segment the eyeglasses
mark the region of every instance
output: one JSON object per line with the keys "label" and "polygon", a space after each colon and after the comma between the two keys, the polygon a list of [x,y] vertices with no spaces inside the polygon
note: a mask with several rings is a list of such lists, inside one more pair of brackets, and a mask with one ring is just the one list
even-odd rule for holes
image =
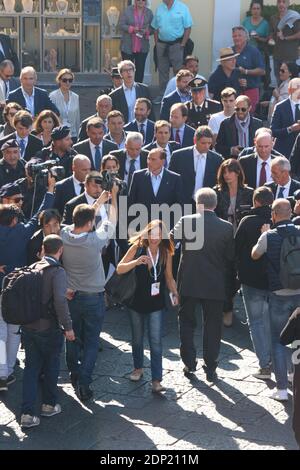
{"label": "eyeglasses", "polygon": [[121,73],[126,72],[130,72],[135,70],[132,68],[128,68],[130,69],[122,69]]}
{"label": "eyeglasses", "polygon": [[282,73],[286,73],[287,71],[283,69],[280,69],[279,72]]}
{"label": "eyeglasses", "polygon": [[65,83],[68,83],[66,82],[72,83],[73,82],[73,78],[62,78],[61,81]]}
{"label": "eyeglasses", "polygon": [[239,111],[244,112],[248,111],[248,108],[241,107],[237,107],[236,106],[235,111]]}

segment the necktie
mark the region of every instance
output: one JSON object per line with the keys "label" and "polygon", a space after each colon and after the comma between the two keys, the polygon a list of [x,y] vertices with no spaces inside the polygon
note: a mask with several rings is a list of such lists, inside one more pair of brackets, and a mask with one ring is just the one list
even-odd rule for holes
{"label": "necktie", "polygon": [[201,106],[197,106],[196,109],[199,114],[201,111]]}
{"label": "necktie", "polygon": [[24,157],[25,149],[26,145],[25,147],[25,140],[23,139],[21,139],[19,144],[20,146],[21,155],[22,159]]}
{"label": "necktie", "polygon": [[141,125],[140,123],[140,133],[142,134],[143,138],[143,142],[145,142],[145,133],[144,129],[145,125],[143,122]]}
{"label": "necktie", "polygon": [[197,156],[197,159],[195,175],[195,182],[194,195],[196,194],[197,190],[203,187],[203,181],[204,177],[202,165],[202,159],[203,155],[202,154]]}
{"label": "necktie", "polygon": [[180,133],[179,134],[179,129],[176,130],[175,141],[180,144],[181,144]]}
{"label": "necktie", "polygon": [[267,163],[263,161],[260,174],[259,185],[260,187],[265,185],[263,184],[265,184],[267,180],[266,173],[266,167]]}
{"label": "necktie", "polygon": [[80,183],[80,189],[81,187],[80,192],[81,195],[84,191],[85,189],[84,183]]}
{"label": "necktie", "polygon": [[101,155],[100,148],[99,146],[95,146],[95,167],[96,171],[100,171]]}
{"label": "necktie", "polygon": [[135,159],[130,159],[130,163],[129,167],[128,178],[127,184],[128,188],[130,188],[132,177],[135,170]]}
{"label": "necktie", "polygon": [[280,189],[278,195],[278,199],[284,198],[284,193],[285,189],[284,187],[280,187]]}
{"label": "necktie", "polygon": [[295,122],[300,121],[300,106],[298,103],[295,108],[295,121],[297,121]]}

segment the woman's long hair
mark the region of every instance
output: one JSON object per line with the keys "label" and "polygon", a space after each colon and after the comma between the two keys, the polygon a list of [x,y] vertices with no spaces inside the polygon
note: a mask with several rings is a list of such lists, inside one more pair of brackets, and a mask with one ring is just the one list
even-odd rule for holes
{"label": "woman's long hair", "polygon": [[238,188],[242,188],[245,187],[245,177],[243,169],[241,165],[238,160],[234,159],[230,159],[226,160],[220,165],[217,176],[217,185],[218,189],[223,190],[223,191],[228,189],[228,184],[225,182],[224,175],[225,170],[228,169],[229,172],[233,172],[237,174],[238,176]]}
{"label": "woman's long hair", "polygon": [[129,244],[138,246],[136,248],[149,248],[149,233],[154,229],[158,227],[161,233],[161,241],[159,245],[160,255],[160,264],[165,265],[167,260],[168,254],[172,256],[174,255],[175,249],[173,241],[170,238],[165,225],[162,221],[158,220],[153,220],[141,231],[137,234],[129,239]]}

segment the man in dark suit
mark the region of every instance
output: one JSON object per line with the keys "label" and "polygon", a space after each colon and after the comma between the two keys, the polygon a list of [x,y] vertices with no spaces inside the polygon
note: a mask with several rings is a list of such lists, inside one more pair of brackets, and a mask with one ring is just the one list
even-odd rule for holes
{"label": "man in dark suit", "polygon": [[87,124],[90,119],[96,117],[101,118],[105,127],[105,133],[109,132],[108,131],[108,125],[107,118],[108,114],[112,111],[112,100],[110,96],[106,95],[99,95],[96,101],[96,114],[90,116],[81,122],[79,130],[78,138],[78,142],[82,141],[87,139],[88,137],[86,130]]}
{"label": "man in dark suit", "polygon": [[169,170],[173,171],[181,175],[182,179],[185,203],[194,204],[194,196],[198,189],[205,187],[214,187],[216,183],[217,173],[223,159],[220,155],[210,150],[213,139],[213,134],[209,127],[205,126],[200,126],[195,133],[194,146],[175,151],[172,155]]}
{"label": "man in dark suit", "polygon": [[114,150],[118,150],[117,145],[107,140],[103,139],[105,132],[105,127],[100,117],[92,117],[88,122],[86,127],[87,131],[88,138],[74,145],[74,150],[79,153],[85,155],[90,159],[91,165],[92,170],[100,171],[102,157],[108,154]]}
{"label": "man in dark suit", "polygon": [[127,134],[124,130],[124,123],[125,125],[124,117],[120,111],[114,110],[108,114],[107,120],[109,132],[104,135],[104,139],[112,142],[117,145],[118,149],[121,150],[125,148],[125,143]]}
{"label": "man in dark suit", "polygon": [[[209,188],[203,188],[196,193],[197,214],[190,216],[182,217],[171,233],[176,243],[181,241],[182,251],[178,274],[178,291],[180,296],[179,317],[179,325],[181,345],[180,350],[181,357],[184,364],[184,373],[188,375],[196,370],[197,363],[196,356],[196,348],[194,344],[194,334],[197,323],[195,313],[196,307],[199,302],[202,306],[203,316],[203,350],[204,368],[208,382],[214,382],[217,378],[216,371],[221,342],[223,306],[226,298],[226,275],[234,260],[234,248],[233,229],[230,223],[218,218],[214,211],[217,205],[217,197],[215,191]],[[200,205],[204,205],[204,214],[202,210]]]}
{"label": "man in dark suit", "polygon": [[28,161],[36,155],[41,150],[43,146],[42,141],[30,133],[32,128],[33,120],[31,115],[28,111],[22,110],[16,113],[13,120],[16,131],[0,139],[0,146],[8,140],[14,139],[18,142],[20,150],[21,158],[26,161]]}
{"label": "man in dark suit", "polygon": [[57,108],[54,104],[50,99],[46,90],[36,87],[37,77],[36,71],[33,67],[29,66],[21,70],[20,78],[21,86],[15,90],[10,92],[7,99],[7,103],[11,102],[15,102],[21,105],[25,110],[25,108],[31,113],[33,117],[39,114],[42,110],[48,109],[52,111],[59,116],[59,112]]}
{"label": "man in dark suit", "polygon": [[[133,176],[128,198],[128,207],[134,204],[142,204],[147,208],[148,214],[148,222],[154,219],[162,217],[163,213],[155,215],[150,212],[154,209],[154,205],[158,206],[164,204],[170,207],[174,204],[179,204],[179,213],[181,214],[184,201],[183,198],[183,191],[181,177],[165,168],[166,156],[166,152],[162,149],[155,148],[150,151],[147,158],[147,169],[136,171]],[[169,231],[179,219],[174,221],[174,214],[168,215],[168,220],[163,219]]]}
{"label": "man in dark suit", "polygon": [[300,189],[300,182],[295,180],[291,179],[290,175],[291,171],[291,165],[288,159],[284,157],[278,157],[273,159],[271,165],[271,169],[272,177],[274,182],[265,185],[273,191],[274,199],[278,199],[287,198],[293,196],[295,192]]}
{"label": "man in dark suit", "polygon": [[59,235],[60,233],[61,227],[60,223],[61,219],[60,215],[56,209],[49,209],[42,211],[39,215],[39,225],[41,228],[37,231],[34,234],[30,240],[27,247],[27,264],[30,265],[34,263],[39,261],[42,257],[42,247],[44,238],[49,235],[54,234]]}
{"label": "man in dark suit", "polygon": [[294,146],[292,150],[290,159],[291,165],[291,170],[292,176],[300,180],[300,133],[296,139]]}
{"label": "man in dark suit", "polygon": [[[63,217],[63,223],[67,225],[71,225],[73,221],[73,212],[76,207],[81,204],[87,204],[92,206],[100,196],[102,192],[102,188],[100,183],[101,177],[100,172],[93,171],[86,176],[85,183],[85,189],[83,193],[70,200],[65,206]],[[105,216],[101,213],[96,215],[96,218],[103,215],[103,219]],[[105,213],[106,213],[105,209],[103,208]]]}
{"label": "man in dark suit", "polygon": [[198,78],[193,78],[189,83],[192,95],[192,99],[186,105],[188,109],[188,118],[187,123],[195,129],[202,125],[207,125],[212,115],[223,110],[220,102],[206,98],[206,89],[208,82],[205,80]]}
{"label": "man in dark suit", "polygon": [[253,154],[240,158],[239,161],[243,169],[245,176],[245,181],[248,186],[255,189],[264,185],[267,183],[272,182],[271,168],[272,159],[276,158],[272,154],[273,143],[272,136],[267,132],[261,132],[255,139],[255,150]]}
{"label": "man in dark suit", "polygon": [[144,147],[143,150],[148,151],[158,147],[166,151],[166,166],[168,169],[170,162],[172,153],[176,150],[179,150],[181,147],[181,145],[175,142],[170,140],[171,138],[171,125],[168,121],[160,120],[155,122],[154,137],[154,141]]}
{"label": "man in dark suit", "polygon": [[72,163],[72,167],[73,175],[63,180],[56,183],[55,190],[54,209],[55,207],[62,216],[67,202],[83,193],[84,191],[84,184],[86,177],[91,171],[91,164],[90,160],[87,156],[78,154],[74,158]]}
{"label": "man in dark suit", "polygon": [[148,119],[151,112],[152,106],[151,102],[146,98],[137,98],[134,110],[135,115],[135,119],[123,127],[125,132],[140,132],[143,136],[145,146],[153,141],[154,133],[154,122]]}
{"label": "man in dark suit", "polygon": [[189,83],[195,76],[188,70],[184,69],[179,71],[176,75],[176,90],[163,98],[161,106],[160,115],[160,119],[164,120],[169,121],[170,117],[170,111],[173,105],[177,103],[185,103],[191,100],[192,96],[191,95]]}
{"label": "man in dark suit", "polygon": [[188,116],[188,110],[186,105],[182,103],[177,103],[172,106],[170,113],[170,121],[172,129],[171,130],[171,138],[183,148],[193,145],[195,132],[196,130],[186,124]]}
{"label": "man in dark suit", "polygon": [[15,75],[19,75],[20,71],[20,67],[19,60],[17,55],[13,50],[11,40],[9,36],[5,34],[0,34],[0,62],[5,61],[3,60],[7,59],[11,60],[14,66],[14,73]]}
{"label": "man in dark suit", "polygon": [[[118,110],[123,114],[126,124],[134,119],[134,107],[136,99],[144,97],[149,99],[151,102],[148,86],[138,83],[134,82],[135,70],[135,65],[130,61],[126,60],[119,63],[118,66],[119,72],[123,80],[123,85],[109,94],[112,100],[112,110]],[[152,121],[155,121],[155,117],[153,111],[152,111],[149,117]]]}
{"label": "man in dark suit", "polygon": [[117,157],[119,162],[120,168],[118,172],[121,179],[126,181],[129,190],[132,178],[134,172],[147,167],[147,160],[148,152],[142,150],[143,142],[142,134],[138,133],[130,132],[126,137],[125,149],[111,152],[111,154]]}
{"label": "man in dark suit", "polygon": [[290,81],[288,90],[289,94],[289,98],[277,104],[274,110],[271,122],[271,127],[273,135],[276,139],[274,148],[277,150],[287,158],[290,159],[291,153],[296,139],[300,130],[300,107],[299,103],[300,97],[300,78],[295,78]]}
{"label": "man in dark suit", "polygon": [[19,87],[19,82],[13,77],[14,73],[14,66],[11,60],[6,59],[0,62],[0,121],[1,123],[2,115],[1,111],[4,109],[9,92]]}
{"label": "man in dark suit", "polygon": [[221,124],[216,143],[216,151],[223,155],[224,158],[237,158],[241,151],[246,147],[253,146],[254,144],[254,139],[256,131],[264,125],[261,120],[254,118],[250,115],[251,104],[250,100],[247,96],[241,95],[236,100],[236,105],[235,112],[232,117],[224,120]]}

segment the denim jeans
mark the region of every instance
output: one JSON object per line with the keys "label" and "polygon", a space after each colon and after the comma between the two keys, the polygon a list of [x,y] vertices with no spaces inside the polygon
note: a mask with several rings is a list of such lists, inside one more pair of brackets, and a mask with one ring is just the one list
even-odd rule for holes
{"label": "denim jeans", "polygon": [[13,373],[20,342],[19,326],[6,323],[3,319],[1,311],[1,296],[0,299],[0,378],[6,378]]}
{"label": "denim jeans", "polygon": [[300,295],[288,296],[282,296],[271,293],[269,306],[270,310],[271,334],[272,346],[273,365],[278,389],[287,389],[288,385],[287,373],[291,368],[291,349],[280,344],[280,334],[287,322],[291,314],[296,308],[300,306]]}
{"label": "denim jeans", "polygon": [[260,368],[265,368],[269,366],[271,362],[271,336],[270,327],[269,306],[268,302],[269,298],[269,292],[266,290],[259,289],[242,284],[243,298],[247,319],[253,346],[258,359]]}
{"label": "denim jeans", "polygon": [[144,331],[145,323],[147,323],[148,329],[148,337],[150,349],[151,365],[152,380],[162,381],[162,318],[163,314],[162,310],[145,314],[139,313],[131,309],[129,309],[132,333],[132,350],[134,366],[135,369],[139,369],[143,368],[144,354]]}
{"label": "denim jeans", "polygon": [[37,399],[39,378],[40,372],[43,370],[44,378],[41,384],[42,388],[42,403],[53,406],[57,403],[57,384],[60,367],[60,356],[64,339],[62,332],[58,329],[51,329],[40,332],[31,331],[24,328],[22,330],[22,340],[25,350],[25,367],[23,377],[23,390],[22,413],[31,415],[35,415],[35,407]]}
{"label": "denim jeans", "polygon": [[99,348],[99,338],[102,328],[105,311],[103,293],[90,295],[81,293],[76,293],[73,299],[69,302],[69,306],[76,340],[72,342],[67,342],[66,347],[66,360],[69,371],[78,375],[79,385],[89,385],[92,381],[92,374],[95,366]]}

